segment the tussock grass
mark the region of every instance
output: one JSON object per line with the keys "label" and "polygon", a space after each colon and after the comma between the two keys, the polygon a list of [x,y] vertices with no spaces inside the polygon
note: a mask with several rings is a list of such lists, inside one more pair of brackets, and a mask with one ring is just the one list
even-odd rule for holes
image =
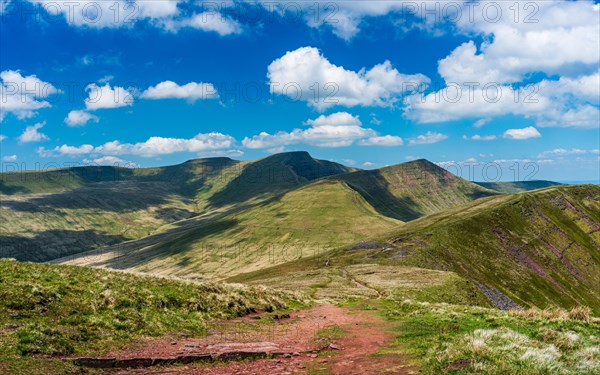
{"label": "tussock grass", "polygon": [[578,306],[569,310],[558,308],[551,308],[541,309],[534,307],[524,310],[511,310],[510,314],[514,316],[519,316],[539,319],[556,320],[578,320],[586,322],[589,322],[593,319],[592,314],[592,310],[586,306]]}
{"label": "tussock grass", "polygon": [[551,309],[544,310],[532,309],[521,311],[502,311],[488,308],[458,305],[422,303],[411,300],[387,300],[385,314],[390,320],[399,322],[394,331],[398,334],[397,342],[404,351],[408,351],[426,374],[454,373],[479,374],[597,374],[600,368],[600,325],[592,319],[590,309],[580,307],[569,310]]}

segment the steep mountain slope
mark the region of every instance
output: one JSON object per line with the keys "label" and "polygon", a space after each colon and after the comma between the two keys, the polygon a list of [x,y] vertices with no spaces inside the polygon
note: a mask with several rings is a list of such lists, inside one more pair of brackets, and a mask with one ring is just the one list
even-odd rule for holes
{"label": "steep mountain slope", "polygon": [[404,221],[409,221],[425,215],[441,211],[483,197],[499,194],[456,176],[434,164],[424,159],[414,161],[374,170],[356,172],[333,177],[332,179],[344,181],[352,188],[361,194],[377,211],[383,215]]}
{"label": "steep mountain slope", "polygon": [[534,190],[547,187],[562,185],[560,183],[551,181],[539,180],[533,180],[531,181],[501,182],[475,182],[475,183],[488,189],[508,194]]}
{"label": "steep mountain slope", "polygon": [[399,264],[451,271],[475,282],[502,307],[509,307],[513,304],[505,296],[521,306],[534,305],[541,308],[556,305],[566,308],[582,304],[592,307],[596,312],[600,311],[600,252],[600,187],[593,185],[577,185],[553,187],[529,192],[483,199],[458,208],[423,218],[401,227],[396,236],[388,241],[389,250],[379,254]]}
{"label": "steep mountain slope", "polygon": [[12,257],[22,260],[43,261],[149,235],[164,225],[213,211],[234,210],[259,202],[318,178],[351,171],[351,169],[338,164],[314,159],[306,152],[273,155],[260,160],[239,162],[226,158],[215,158],[192,160],[179,165],[159,168],[132,169],[113,167],[83,167],[34,172],[0,173],[1,186],[0,193],[0,257]]}
{"label": "steep mountain slope", "polygon": [[342,244],[348,244],[376,234],[386,233],[400,225],[399,221],[380,215],[358,194],[341,181],[322,180],[268,200],[253,207],[225,216],[208,216],[202,220],[194,219],[179,223],[170,230],[140,240],[60,259],[56,262],[106,267],[197,278],[221,278],[255,270],[328,251]]}

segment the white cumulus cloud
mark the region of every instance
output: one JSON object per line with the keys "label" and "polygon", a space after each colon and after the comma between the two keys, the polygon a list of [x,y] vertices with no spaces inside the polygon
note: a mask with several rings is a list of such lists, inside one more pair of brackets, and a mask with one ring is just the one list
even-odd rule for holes
{"label": "white cumulus cloud", "polygon": [[46,124],[44,123],[37,123],[27,127],[24,131],[18,138],[20,143],[24,143],[41,142],[49,140],[48,136],[38,131],[40,129]]}
{"label": "white cumulus cloud", "polygon": [[101,109],[118,108],[132,105],[134,101],[133,92],[121,87],[112,87],[107,82],[104,86],[100,86],[94,83],[87,86],[86,89],[88,96],[85,100],[86,109],[94,111],[94,110]]}
{"label": "white cumulus cloud", "polygon": [[285,95],[295,100],[301,100],[320,110],[339,105],[348,107],[359,106],[388,106],[398,101],[400,95],[421,89],[430,81],[426,76],[419,74],[411,75],[401,74],[387,61],[377,65],[368,70],[362,69],[357,72],[333,64],[314,47],[304,47],[288,52],[280,58],[273,61],[268,67],[268,78],[271,92],[276,94]]}
{"label": "white cumulus cloud", "polygon": [[510,129],[506,130],[503,136],[504,138],[518,140],[524,140],[534,138],[540,138],[541,136],[540,132],[534,127],[530,126],[525,128],[517,129]]}
{"label": "white cumulus cloud", "polygon": [[81,126],[85,125],[88,121],[100,122],[98,117],[83,110],[71,110],[68,114],[64,121],[68,126],[73,127]]}
{"label": "white cumulus cloud", "polygon": [[321,115],[315,119],[309,119],[304,123],[311,127],[307,129],[294,129],[290,132],[282,131],[272,134],[266,132],[262,132],[252,137],[247,137],[242,140],[242,144],[246,147],[252,149],[268,149],[279,152],[283,150],[285,146],[300,143],[320,147],[347,147],[357,142],[361,145],[386,146],[399,145],[403,142],[399,137],[389,136],[382,136],[373,129],[363,127],[361,122],[358,116],[354,116],[346,112],[338,112],[328,115]]}
{"label": "white cumulus cloud", "polygon": [[170,31],[175,32],[182,28],[190,28],[200,30],[207,32],[214,32],[221,36],[233,35],[242,33],[243,29],[242,25],[236,20],[216,12],[203,12],[201,13],[193,14],[188,17],[177,19],[168,19],[163,22],[165,28]]}
{"label": "white cumulus cloud", "polygon": [[55,20],[59,17],[63,18],[68,24],[73,26],[99,29],[104,28],[112,28],[131,27],[137,22],[149,19],[152,25],[160,26],[163,21],[174,17],[179,14],[178,4],[184,0],[123,0],[105,1],[83,0],[75,2],[67,0],[60,1],[50,0],[27,0],[36,5],[49,14],[48,19]]}
{"label": "white cumulus cloud", "polygon": [[29,118],[35,115],[39,109],[51,107],[51,103],[47,100],[48,96],[61,92],[50,83],[41,80],[35,75],[23,76],[19,70],[7,70],[0,73],[0,95],[2,102],[0,106],[0,123],[8,113],[12,114],[19,119]]}
{"label": "white cumulus cloud", "polygon": [[184,99],[193,102],[197,100],[215,99],[219,98],[217,90],[211,83],[203,83],[191,82],[181,86],[174,82],[166,80],[160,83],[147,89],[141,94],[141,98],[148,99]]}
{"label": "white cumulus cloud", "polygon": [[443,134],[429,131],[426,134],[420,135],[414,138],[409,139],[409,145],[410,145],[433,144],[439,142],[448,138],[448,136]]}
{"label": "white cumulus cloud", "polygon": [[199,135],[189,139],[180,138],[151,137],[144,142],[134,143],[123,143],[117,140],[105,143],[99,146],[95,146],[87,144],[79,146],[62,145],[51,149],[39,148],[37,152],[42,157],[69,155],[82,155],[86,154],[111,156],[124,155],[132,155],[146,157],[151,157],[182,152],[193,152],[197,153],[215,150],[223,150],[230,149],[235,143],[235,139],[231,136],[216,132]]}

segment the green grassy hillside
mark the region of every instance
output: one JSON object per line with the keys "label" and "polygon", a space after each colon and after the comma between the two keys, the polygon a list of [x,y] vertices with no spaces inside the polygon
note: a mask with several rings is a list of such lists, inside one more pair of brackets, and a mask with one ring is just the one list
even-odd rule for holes
{"label": "green grassy hillside", "polygon": [[224,319],[242,316],[255,311],[269,311],[287,309],[287,303],[302,303],[293,294],[271,291],[263,287],[232,286],[224,284],[199,284],[172,279],[143,276],[79,267],[28,263],[0,260],[0,373],[65,373],[71,369],[65,361],[45,357],[59,355],[101,355],[137,338],[159,336],[175,331],[199,337],[207,333],[207,322],[213,319]]}
{"label": "green grassy hillside", "polygon": [[531,181],[501,182],[477,182],[475,183],[488,189],[489,189],[508,194],[534,190],[537,189],[561,185],[560,183],[551,181],[539,180],[533,180]]}
{"label": "green grassy hillside", "polygon": [[[380,234],[388,233],[401,224],[400,218],[407,220],[468,202],[479,197],[499,194],[459,178],[433,164],[423,160],[408,163],[373,171],[358,171],[332,176],[263,201],[251,197],[261,197],[260,186],[255,190],[234,189],[234,182],[211,197],[210,201],[235,202],[243,199],[251,207],[218,214],[210,214],[178,222],[162,228],[160,233],[134,241],[100,249],[99,252],[88,252],[75,257],[61,258],[58,262],[114,268],[198,278],[229,277],[324,252]],[[262,160],[265,165],[277,164],[292,165],[293,178],[306,179],[330,173],[331,165],[322,161],[321,172],[317,174],[301,166],[308,162],[306,153],[279,154]],[[282,180],[270,188],[277,191],[289,188]],[[277,188],[278,183],[286,186]]]}
{"label": "green grassy hillside", "polygon": [[[396,280],[393,273],[405,274],[407,267],[416,267],[423,275],[432,270],[448,272],[469,283],[488,297],[489,302],[501,308],[509,308],[535,306],[542,308],[554,306],[568,308],[585,305],[600,314],[600,278],[600,187],[592,185],[554,187],[524,193],[488,197],[442,212],[418,219],[397,227],[393,235],[373,236],[369,240],[325,253],[262,270],[232,277],[230,281],[287,285],[299,283],[306,286],[328,284],[342,274],[363,285],[388,295],[393,294],[415,298],[410,292],[402,291],[403,280]],[[466,303],[465,296],[446,285],[443,289],[447,295],[436,294],[426,298],[419,292],[420,300],[438,302]],[[431,282],[444,284],[450,274],[430,274]],[[463,284],[459,289],[470,295],[469,288]],[[310,283],[311,276],[320,281]],[[417,281],[420,276],[409,276]],[[476,304],[482,305],[481,300],[476,299]],[[362,273],[362,267],[370,268]]]}
{"label": "green grassy hillside", "polygon": [[259,202],[318,178],[352,170],[338,164],[314,159],[307,153],[299,152],[274,155],[257,161],[240,162],[225,158],[216,158],[193,160],[179,165],[159,168],[132,169],[112,167],[81,167],[40,172],[0,173],[1,186],[0,193],[0,257],[12,257],[22,260],[45,261],[99,247],[139,238],[155,233],[162,226],[212,211],[233,210]]}
{"label": "green grassy hillside", "polygon": [[322,180],[268,200],[254,207],[225,216],[207,217],[203,220],[194,219],[180,223],[171,229],[160,234],[124,244],[57,260],[74,264],[89,265],[198,278],[221,278],[252,271],[325,252],[344,244],[352,243],[374,235],[387,233],[403,223],[378,214],[361,196],[341,181]]}
{"label": "green grassy hillside", "polygon": [[442,211],[473,200],[479,198],[499,194],[456,176],[434,164],[424,159],[414,161],[370,171],[360,171],[331,178],[346,182],[349,186],[361,194],[377,211],[383,215],[404,221],[409,221],[428,214]]}
{"label": "green grassy hillside", "polygon": [[388,249],[378,255],[399,264],[451,271],[479,284],[481,289],[492,295],[501,303],[509,303],[502,294],[508,297],[521,306],[533,305],[542,308],[549,306],[571,307],[585,304],[600,313],[600,277],[600,187],[593,185],[555,187],[511,195],[487,198],[444,212],[413,221],[400,228],[396,235],[387,242]]}

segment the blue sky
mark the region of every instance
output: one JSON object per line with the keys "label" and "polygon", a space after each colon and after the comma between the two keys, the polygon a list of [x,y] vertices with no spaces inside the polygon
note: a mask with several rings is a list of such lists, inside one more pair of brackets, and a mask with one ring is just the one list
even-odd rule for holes
{"label": "blue sky", "polygon": [[446,3],[429,2],[425,10],[420,2],[288,2],[116,1],[57,2],[2,0],[0,67],[2,81],[1,148],[3,170],[95,163],[144,166],[175,164],[195,157],[228,156],[238,159],[255,159],[280,151],[307,150],[315,157],[364,168],[375,168],[424,157],[473,180],[494,179],[499,165],[502,179],[598,180],[600,176],[600,73],[600,15],[596,2],[534,2],[514,8],[508,2]]}

